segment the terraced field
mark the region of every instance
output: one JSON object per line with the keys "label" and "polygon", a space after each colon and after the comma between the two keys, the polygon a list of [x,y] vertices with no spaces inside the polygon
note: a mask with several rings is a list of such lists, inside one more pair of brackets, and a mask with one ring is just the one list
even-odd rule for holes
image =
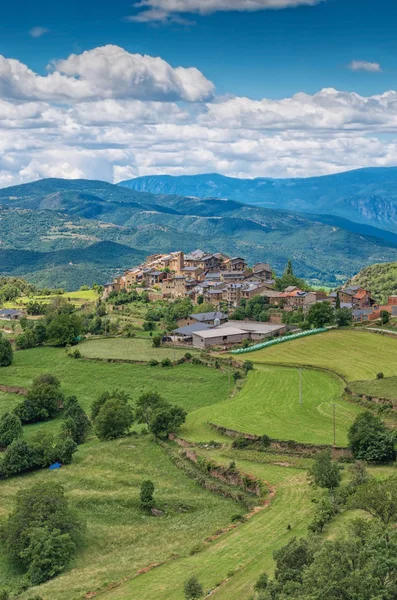
{"label": "terraced field", "polygon": [[326,333],[296,340],[247,354],[242,356],[257,363],[266,364],[302,365],[313,366],[332,370],[339,374],[349,381],[374,379],[378,373],[382,371],[386,377],[397,376],[397,339],[362,331],[355,331],[333,330]]}
{"label": "terraced field", "polygon": [[181,359],[188,350],[192,354],[196,353],[193,349],[164,346],[158,348],[154,348],[150,337],[146,338],[134,337],[136,338],[118,338],[100,339],[84,342],[79,347],[82,355],[88,358],[134,360],[140,362],[146,362],[152,360],[156,360],[160,361],[167,358],[173,361]]}
{"label": "terraced field", "polygon": [[397,377],[388,377],[390,378],[377,379],[370,381],[360,381],[352,382],[349,386],[354,393],[359,394],[363,394],[371,396],[385,398],[393,400],[397,400]]}

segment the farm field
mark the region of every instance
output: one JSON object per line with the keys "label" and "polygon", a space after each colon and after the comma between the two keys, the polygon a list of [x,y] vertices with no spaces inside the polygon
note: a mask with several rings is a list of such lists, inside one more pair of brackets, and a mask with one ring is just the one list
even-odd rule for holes
{"label": "farm field", "polygon": [[[143,392],[156,391],[166,398],[190,411],[227,397],[227,374],[201,365],[184,364],[168,368],[122,363],[108,363],[100,361],[88,361],[69,358],[64,349],[44,347],[15,352],[13,365],[0,371],[0,384],[30,388],[33,378],[41,373],[50,372],[60,379],[63,392],[67,395],[76,395],[84,409],[88,412],[93,401],[100,393],[106,390],[120,389],[130,394],[133,403]],[[21,396],[0,393],[0,414],[7,411],[14,397],[15,406],[21,400]],[[28,426],[27,431],[39,428],[57,429],[61,420],[56,420]]]}
{"label": "farm field", "polygon": [[[100,443],[95,439],[79,447],[73,464],[55,472],[44,470],[0,482],[0,523],[12,507],[14,496],[18,490],[34,483],[55,479],[65,486],[72,505],[86,522],[87,526],[84,544],[71,567],[66,573],[50,581],[36,590],[46,600],[70,600],[83,597],[86,593],[133,574],[138,570],[152,563],[167,560],[173,555],[188,555],[193,546],[230,523],[232,515],[241,511],[241,506],[237,503],[204,490],[177,468],[156,444],[146,436],[130,436],[117,441]],[[156,485],[156,505],[166,513],[162,518],[155,518],[142,511],[139,504],[139,486],[144,479],[151,479]],[[0,589],[6,588],[16,590],[22,582],[22,576],[8,564],[0,552]],[[35,594],[32,588],[19,598],[28,598]]]}
{"label": "farm field", "polygon": [[145,338],[135,337],[133,338],[120,338],[100,339],[84,342],[79,347],[82,356],[90,358],[110,359],[123,359],[143,362],[147,362],[151,360],[156,360],[160,361],[167,358],[173,361],[182,358],[186,352],[195,353],[189,348],[182,348],[167,346],[154,348],[150,337]]}
{"label": "farm field", "polygon": [[378,372],[382,371],[386,377],[397,376],[397,339],[362,331],[342,330],[332,330],[326,333],[287,342],[283,344],[243,355],[248,360],[263,364],[308,365],[333,370],[349,381],[375,379]]}
{"label": "farm field", "polygon": [[38,295],[26,296],[22,296],[17,299],[17,301],[4,302],[4,307],[9,308],[13,308],[16,306],[20,307],[30,301],[35,301],[43,303],[49,303],[55,298],[63,297],[69,300],[77,306],[88,302],[95,303],[98,299],[98,293],[94,290],[91,289],[87,290],[82,290],[70,292],[66,292],[63,294],[54,294],[46,296]]}
{"label": "farm field", "polygon": [[316,370],[302,369],[302,406],[299,401],[300,374],[296,369],[258,365],[248,376],[247,381],[233,399],[226,400],[203,409],[199,409],[190,414],[185,424],[181,429],[181,436],[194,441],[214,439],[215,432],[207,426],[208,422],[246,433],[260,435],[267,434],[272,438],[317,444],[333,444],[333,404],[335,404],[336,428],[336,444],[343,447],[347,442],[347,430],[359,412],[360,408],[343,400],[342,395],[344,387],[343,381],[336,376]]}
{"label": "farm field", "polygon": [[393,400],[397,400],[397,377],[388,377],[390,378],[378,379],[370,381],[356,381],[351,383],[349,387],[355,394],[363,394],[371,396],[385,398]]}

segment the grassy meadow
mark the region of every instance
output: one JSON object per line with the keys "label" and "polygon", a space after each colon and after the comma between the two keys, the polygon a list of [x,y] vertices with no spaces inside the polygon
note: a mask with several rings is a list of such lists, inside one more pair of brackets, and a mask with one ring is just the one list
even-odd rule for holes
{"label": "grassy meadow", "polygon": [[349,387],[355,394],[363,394],[371,396],[385,398],[393,400],[397,400],[397,377],[387,377],[389,378],[378,379],[367,381],[360,381],[352,382]]}
{"label": "grassy meadow", "polygon": [[187,351],[194,353],[195,351],[188,348],[181,348],[169,346],[162,346],[158,348],[153,348],[150,336],[146,338],[136,337],[134,338],[120,338],[98,339],[82,343],[79,347],[82,356],[89,358],[135,360],[133,361],[146,362],[152,360],[156,360],[160,361],[167,358],[173,361],[182,358]]}
{"label": "grassy meadow", "polygon": [[248,359],[260,364],[280,364],[298,366],[302,365],[318,367],[333,370],[348,381],[365,380],[374,379],[379,372],[383,372],[386,378],[397,375],[397,339],[357,330],[332,330],[328,332],[291,341],[244,355]]}
{"label": "grassy meadow", "polygon": [[238,431],[260,435],[267,434],[272,438],[317,444],[333,444],[333,404],[335,404],[336,444],[343,447],[347,442],[347,430],[359,412],[360,408],[344,401],[342,397],[344,386],[343,381],[336,376],[316,370],[302,369],[302,404],[300,404],[300,377],[298,369],[258,365],[253,371],[249,372],[246,382],[234,398],[200,409],[189,414],[187,421],[181,430],[181,436],[198,442],[205,435],[207,439],[213,439],[214,432],[206,426],[208,421]]}

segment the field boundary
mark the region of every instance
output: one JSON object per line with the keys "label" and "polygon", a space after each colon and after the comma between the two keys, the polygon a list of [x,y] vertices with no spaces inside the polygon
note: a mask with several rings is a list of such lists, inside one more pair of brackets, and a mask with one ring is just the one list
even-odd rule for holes
{"label": "field boundary", "polygon": [[[283,440],[269,437],[271,450],[293,454],[306,455],[311,455],[326,450],[330,450],[334,458],[351,458],[352,456],[350,449],[342,446],[336,446],[325,444],[319,445],[293,441],[295,440]],[[209,427],[215,430],[221,435],[233,438],[241,437],[253,443],[261,441],[261,436],[242,432],[214,424],[215,423],[208,422]]]}
{"label": "field boundary", "polygon": [[1,392],[17,394],[22,395],[27,395],[29,390],[26,388],[15,386],[9,386],[1,384],[0,385],[0,390]]}
{"label": "field boundary", "polygon": [[305,331],[287,336],[279,337],[266,342],[263,342],[247,348],[242,348],[230,351],[231,354],[241,354],[255,351],[263,349],[275,345],[309,336],[327,332],[330,328],[318,328],[311,330]]}

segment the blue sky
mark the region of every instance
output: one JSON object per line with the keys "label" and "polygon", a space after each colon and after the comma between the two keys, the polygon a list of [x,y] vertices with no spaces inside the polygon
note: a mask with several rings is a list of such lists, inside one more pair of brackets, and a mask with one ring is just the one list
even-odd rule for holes
{"label": "blue sky", "polygon": [[238,177],[286,177],[318,175],[367,166],[397,165],[397,35],[397,2],[390,0],[135,0],[70,0],[66,3],[43,0],[8,1],[2,6],[0,24],[0,187],[50,176],[102,178],[113,182],[145,174],[217,172]]}
{"label": "blue sky", "polygon": [[[196,25],[153,25],[126,21],[126,16],[140,13],[131,0],[70,0],[66,3],[47,0],[27,1],[7,2],[1,10],[0,35],[0,53],[8,57],[17,58],[37,71],[43,71],[51,59],[65,57],[72,53],[108,44],[117,44],[131,52],[160,56],[173,65],[195,66],[216,84],[218,93],[244,95],[254,98],[266,96],[278,98],[302,91],[313,93],[324,87],[333,87],[368,95],[394,88],[397,72],[395,61],[397,54],[397,3],[393,0],[329,0],[314,6],[252,12],[219,12],[205,16],[187,15]],[[345,67],[353,60],[376,62],[382,65],[382,73],[353,72]],[[35,27],[49,28],[49,33],[39,38],[32,38],[28,32]]]}

